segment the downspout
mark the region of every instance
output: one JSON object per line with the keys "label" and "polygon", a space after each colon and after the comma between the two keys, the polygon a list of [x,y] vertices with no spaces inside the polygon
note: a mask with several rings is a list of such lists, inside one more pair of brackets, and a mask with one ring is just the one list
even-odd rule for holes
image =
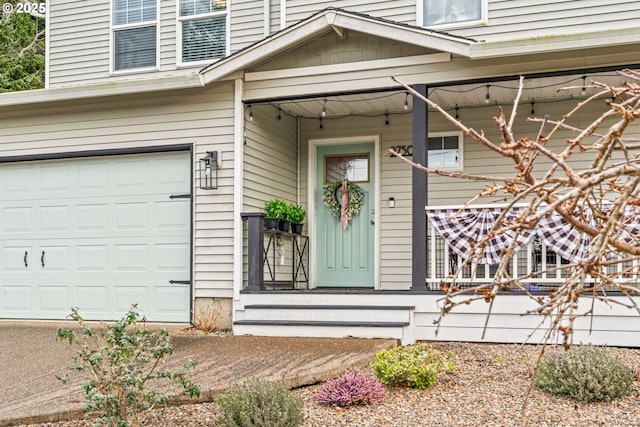
{"label": "downspout", "polygon": [[241,217],[244,203],[243,180],[244,175],[243,164],[244,132],[244,110],[242,101],[244,86],[244,81],[236,78],[234,90],[234,162],[233,169],[234,173],[233,208],[233,284],[233,290],[234,306],[232,310],[232,321],[235,321],[235,301],[238,301],[240,297],[240,291],[243,285],[243,221]]}

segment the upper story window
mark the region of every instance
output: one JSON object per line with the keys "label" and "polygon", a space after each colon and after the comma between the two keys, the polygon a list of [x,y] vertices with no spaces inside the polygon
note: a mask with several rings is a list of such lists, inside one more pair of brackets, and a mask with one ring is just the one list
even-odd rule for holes
{"label": "upper story window", "polygon": [[113,14],[112,18],[113,40],[113,71],[154,67],[157,63],[157,0],[113,0]]}
{"label": "upper story window", "polygon": [[423,26],[427,27],[436,26],[445,26],[456,27],[468,25],[478,24],[486,21],[486,0],[418,0],[423,2]]}
{"label": "upper story window", "polygon": [[428,151],[427,156],[429,168],[438,169],[449,169],[462,170],[462,132],[453,132],[455,133],[430,134],[428,137]]}
{"label": "upper story window", "polygon": [[179,0],[179,34],[180,38],[179,55],[179,63],[192,63],[212,60],[226,56],[227,46],[227,0]]}

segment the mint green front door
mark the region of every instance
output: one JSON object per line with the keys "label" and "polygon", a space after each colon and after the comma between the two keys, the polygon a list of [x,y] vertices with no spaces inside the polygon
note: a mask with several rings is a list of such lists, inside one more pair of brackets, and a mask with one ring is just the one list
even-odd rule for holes
{"label": "mint green front door", "polygon": [[[316,184],[317,188],[316,197],[317,216],[315,233],[316,267],[316,287],[351,287],[374,288],[374,237],[375,177],[374,173],[375,145],[371,143],[324,145],[317,146]],[[333,216],[323,203],[323,189],[328,185],[342,180],[344,177],[361,187],[364,195],[363,203],[359,214],[353,217],[347,228],[343,229],[340,219]],[[340,188],[335,196],[340,200]]]}

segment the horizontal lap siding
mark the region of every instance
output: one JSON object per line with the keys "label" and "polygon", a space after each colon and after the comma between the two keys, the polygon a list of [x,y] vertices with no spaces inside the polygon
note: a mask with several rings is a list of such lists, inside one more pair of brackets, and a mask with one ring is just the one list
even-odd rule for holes
{"label": "horizontal lap siding", "polygon": [[[50,49],[49,68],[50,88],[102,82],[113,80],[128,80],[133,78],[150,77],[158,74],[153,72],[133,73],[117,76],[110,75],[110,17],[110,0],[96,0],[91,2],[76,0],[63,0],[53,2],[49,5],[50,11],[49,29],[50,33]],[[184,71],[176,71],[176,1],[160,1],[158,14],[159,22],[159,67],[162,72],[171,71],[175,74],[183,74]]]}
{"label": "horizontal lap siding", "polygon": [[625,0],[614,2],[603,2],[599,0],[544,0],[540,1],[522,0],[489,0],[489,7],[488,11],[489,25],[462,29],[446,29],[450,33],[488,41],[518,39],[566,34],[572,34],[596,31],[603,31],[624,28],[635,28],[640,17],[640,3],[633,0]]}
{"label": "horizontal lap siding", "polygon": [[[390,146],[410,144],[411,132],[411,114],[389,116],[389,126],[385,125],[385,115],[373,118],[358,117],[336,120],[332,120],[329,115],[323,124],[325,128],[319,129],[318,120],[302,119],[302,157],[301,178],[302,200],[307,200],[308,166],[308,140],[315,139],[372,136],[380,135],[381,165],[380,190],[380,213],[378,217],[380,221],[380,280],[382,289],[408,289],[411,283],[411,225],[411,168],[398,160],[385,155]],[[396,208],[388,208],[388,197],[395,197]],[[316,208],[324,210],[324,205]]]}
{"label": "horizontal lap siding", "polygon": [[341,0],[321,3],[304,0],[290,0],[286,2],[287,21],[287,25],[291,25],[329,6],[344,9],[348,11],[362,13],[375,17],[388,19],[407,24],[415,25],[416,0],[393,0],[395,1],[381,0],[362,1],[360,0]]}
{"label": "horizontal lap siding", "polygon": [[243,48],[264,38],[264,6],[262,1],[248,0],[235,0],[230,3],[231,14],[230,19],[231,43],[231,53],[235,52]]}
{"label": "horizontal lap siding", "polygon": [[195,296],[231,297],[233,287],[233,138],[234,131],[233,108],[233,84],[220,84],[204,89],[166,92],[140,96],[54,104],[48,107],[23,107],[0,112],[0,157],[115,149],[132,149],[151,146],[194,144],[194,173],[197,173],[197,161],[206,151],[217,150],[221,159],[221,166],[218,172],[219,189],[215,190],[195,190],[194,223],[194,266]]}

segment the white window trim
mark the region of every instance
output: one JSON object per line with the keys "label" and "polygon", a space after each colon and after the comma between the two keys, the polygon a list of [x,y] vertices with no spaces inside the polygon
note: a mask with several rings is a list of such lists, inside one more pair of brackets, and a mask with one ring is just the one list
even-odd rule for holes
{"label": "white window trim", "polygon": [[[156,19],[152,21],[147,21],[130,24],[114,25],[113,18],[113,5],[114,1],[110,0],[109,15],[110,32],[109,33],[109,69],[110,75],[120,75],[133,74],[143,72],[158,71],[160,68],[160,40],[159,21],[158,17],[160,16],[160,0],[156,0]],[[115,54],[114,35],[115,31],[132,28],[139,28],[153,26],[155,26],[156,32],[156,65],[152,67],[130,68],[132,69],[115,70]]]}
{"label": "white window trim", "polygon": [[[212,64],[229,55],[230,49],[230,27],[231,1],[227,0],[227,5],[225,11],[216,11],[204,14],[183,16],[182,18],[180,15],[180,0],[176,0],[176,68],[187,68],[197,66],[203,66]],[[225,55],[221,58],[214,58],[202,61],[184,62],[182,60],[182,53],[183,49],[182,38],[182,22],[199,19],[203,19],[226,15],[225,44]]]}
{"label": "white window trim", "polygon": [[[427,27],[440,30],[455,29],[459,29],[471,27],[484,26],[488,25],[488,0],[479,0],[481,3],[481,17],[479,20],[456,23],[450,23],[438,25],[431,25]],[[424,21],[424,2],[427,0],[417,0],[416,15],[416,26],[423,27],[425,26]]]}
{"label": "white window trim", "polygon": [[[464,167],[464,136],[462,131],[454,131],[450,132],[436,132],[427,134],[427,138],[435,137],[458,136],[458,149],[459,153],[458,160],[458,167],[449,167],[437,168],[442,170],[459,171],[463,171]],[[428,145],[428,140],[427,143],[427,165],[428,163],[428,158],[429,154]]]}

